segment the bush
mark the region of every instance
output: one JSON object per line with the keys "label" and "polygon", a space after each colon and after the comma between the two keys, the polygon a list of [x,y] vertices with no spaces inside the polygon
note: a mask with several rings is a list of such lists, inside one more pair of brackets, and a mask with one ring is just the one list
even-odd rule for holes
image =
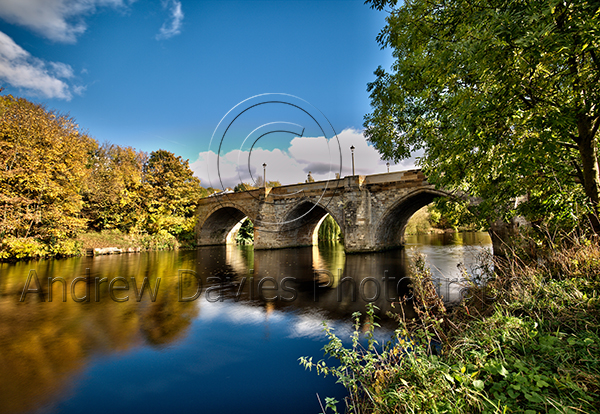
{"label": "bush", "polygon": [[176,237],[172,235],[165,230],[160,230],[158,233],[150,235],[145,235],[141,237],[141,243],[145,250],[175,250],[179,248],[179,244]]}
{"label": "bush", "polygon": [[19,259],[30,259],[46,257],[61,256],[74,256],[81,255],[82,251],[82,242],[72,239],[60,239],[53,242],[46,242],[34,237],[17,237],[9,236],[4,239],[0,245],[0,260]]}
{"label": "bush", "polygon": [[34,258],[42,257],[48,255],[47,245],[34,237],[17,237],[9,236],[2,240],[0,251],[0,259],[9,259],[13,258],[17,259]]}

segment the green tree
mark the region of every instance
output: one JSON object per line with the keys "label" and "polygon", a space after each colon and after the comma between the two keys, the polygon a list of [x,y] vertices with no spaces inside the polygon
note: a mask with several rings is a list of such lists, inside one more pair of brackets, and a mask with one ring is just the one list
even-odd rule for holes
{"label": "green tree", "polygon": [[[399,6],[395,0],[370,0],[371,7],[381,10],[388,7],[387,23],[377,38],[381,46],[392,48],[395,61],[389,73],[380,67],[375,71],[377,79],[368,85],[373,112],[365,116],[365,134],[386,159],[399,160],[418,150],[424,150],[419,163],[431,181],[448,189],[460,190],[484,199],[479,209],[489,217],[525,213],[533,220],[550,219],[573,225],[583,205],[597,218],[600,202],[600,181],[598,159],[598,130],[600,123],[600,61],[597,50],[600,43],[600,15],[598,2],[576,1],[514,1],[408,0]],[[519,197],[524,201],[519,209],[514,209],[514,200]],[[592,223],[598,232],[598,222],[595,218]]]}
{"label": "green tree", "polygon": [[236,235],[236,243],[240,245],[248,245],[253,244],[254,240],[254,226],[252,221],[248,218],[246,218],[239,229]]}
{"label": "green tree", "polygon": [[438,198],[431,204],[426,207],[429,216],[428,220],[431,226],[441,229],[460,229],[477,230],[486,228],[486,224],[482,220],[478,220],[468,208],[468,200],[449,200],[446,198]]}
{"label": "green tree", "polygon": [[252,190],[256,189],[258,187],[255,187],[247,183],[240,183],[236,185],[233,190],[235,192],[240,192]]}
{"label": "green tree", "polygon": [[319,227],[318,232],[318,241],[340,241],[341,234],[341,230],[339,226],[335,220],[331,215],[327,214],[327,215]]}
{"label": "green tree", "polygon": [[[258,177],[256,181],[256,186],[254,186],[248,183],[243,183],[243,182],[236,185],[233,189],[234,192],[240,192],[252,190],[262,187],[262,183],[263,181],[262,177]],[[268,181],[267,183],[267,187],[278,187],[282,184],[278,181]]]}
{"label": "green tree", "polygon": [[200,180],[194,176],[189,166],[189,160],[185,160],[166,150],[159,150],[151,153],[147,162],[144,167],[144,180],[145,186],[144,195],[146,211],[148,215],[147,228],[150,233],[157,233],[161,231],[165,231],[175,236],[186,238],[190,238],[194,230],[196,220],[195,213],[198,201],[205,195],[205,191],[200,185]]}

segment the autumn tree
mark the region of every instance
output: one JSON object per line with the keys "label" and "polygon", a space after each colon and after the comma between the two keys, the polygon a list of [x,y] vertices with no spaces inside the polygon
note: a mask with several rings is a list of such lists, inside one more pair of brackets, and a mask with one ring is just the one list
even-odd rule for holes
{"label": "autumn tree", "polygon": [[[370,0],[372,8],[389,11],[387,23],[377,38],[381,46],[391,48],[395,59],[390,72],[380,67],[376,70],[376,80],[368,85],[373,112],[365,116],[366,136],[387,159],[400,160],[419,150],[424,151],[419,163],[431,181],[444,188],[458,190],[483,199],[479,210],[491,218],[522,213],[534,220],[555,220],[573,226],[582,211],[587,211],[595,229],[599,229],[597,218],[600,207],[600,180],[598,158],[598,129],[600,125],[600,3],[584,1],[542,0],[514,1],[408,0],[399,5],[395,0]],[[514,209],[516,198],[524,202]]]}
{"label": "autumn tree", "polygon": [[93,230],[118,229],[125,232],[139,228],[144,222],[145,214],[142,201],[143,197],[143,168],[147,159],[147,155],[130,147],[125,147],[106,143],[93,150],[88,162],[89,174],[82,191],[85,203],[83,211],[84,217],[88,219],[88,226]]}
{"label": "autumn tree", "polygon": [[166,150],[159,150],[151,153],[147,162],[144,167],[144,203],[147,214],[147,228],[150,233],[154,233],[164,230],[175,236],[190,237],[195,225],[195,214],[197,203],[205,194],[206,190],[202,189],[198,178],[194,177],[189,165],[189,161],[181,158]]}
{"label": "autumn tree", "polygon": [[[262,177],[258,177],[256,181],[255,186],[248,183],[244,183],[242,182],[236,185],[233,189],[234,192],[240,192],[254,190],[263,186],[263,179]],[[282,184],[278,181],[275,180],[271,181],[267,181],[267,187],[273,188],[274,187],[280,187]]]}
{"label": "autumn tree", "polygon": [[89,154],[96,149],[96,142],[78,130],[78,126],[71,118],[46,109],[42,106],[10,95],[0,96],[0,238],[2,242],[0,253],[2,257],[26,257],[57,253],[64,253],[64,242],[86,227],[85,219],[81,217],[82,199],[80,190],[88,171],[86,167]]}

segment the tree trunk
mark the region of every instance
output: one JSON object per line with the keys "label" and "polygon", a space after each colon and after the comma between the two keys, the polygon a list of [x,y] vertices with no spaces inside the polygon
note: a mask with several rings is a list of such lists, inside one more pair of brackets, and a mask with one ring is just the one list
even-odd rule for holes
{"label": "tree trunk", "polygon": [[505,257],[515,252],[525,252],[530,255],[532,249],[529,240],[523,237],[522,229],[530,226],[530,223],[522,217],[515,217],[508,222],[498,219],[490,224],[489,233],[492,241],[493,251],[493,255],[499,257]]}
{"label": "tree trunk", "polygon": [[599,211],[600,197],[600,171],[598,163],[598,152],[596,140],[592,131],[591,120],[586,116],[581,116],[578,120],[578,136],[577,145],[581,158],[584,190],[593,207],[593,214],[590,220],[593,229],[596,234],[600,233]]}

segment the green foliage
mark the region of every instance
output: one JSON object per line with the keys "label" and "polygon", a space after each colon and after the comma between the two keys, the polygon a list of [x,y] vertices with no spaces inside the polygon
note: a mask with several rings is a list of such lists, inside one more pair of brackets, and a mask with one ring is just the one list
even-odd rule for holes
{"label": "green foliage", "polygon": [[446,198],[438,198],[426,208],[429,213],[429,220],[432,226],[437,228],[444,229],[450,228],[455,229],[476,230],[485,229],[487,226],[483,219],[477,217],[469,208],[469,202],[462,200],[454,200]]}
{"label": "green foliage", "polygon": [[[372,7],[389,10],[386,25],[378,37],[381,47],[391,47],[395,60],[390,73],[379,67],[375,72],[377,79],[368,86],[374,112],[365,116],[365,135],[387,159],[398,160],[407,157],[416,150],[425,150],[419,162],[431,182],[449,190],[457,190],[482,199],[478,212],[491,220],[525,214],[532,220],[571,229],[583,214],[599,212],[600,177],[598,173],[598,130],[600,126],[600,68],[598,54],[600,43],[600,15],[598,2],[528,1],[448,1],[410,0],[398,5],[396,1],[372,0]],[[518,208],[513,201],[519,198],[522,202]]]}
{"label": "green foliage", "polygon": [[83,244],[79,240],[70,238],[66,239],[59,240],[52,244],[48,245],[48,255],[51,256],[65,257],[66,256],[77,256],[82,254]]}
{"label": "green foliage", "polygon": [[[255,187],[253,188],[260,188],[264,187],[264,180],[262,176],[258,176],[255,181]],[[267,187],[277,187],[281,186],[281,183],[278,181],[267,181]]]}
{"label": "green foliage", "polygon": [[235,192],[240,192],[252,190],[257,189],[257,187],[255,187],[247,183],[240,183],[236,185],[233,190]]}
{"label": "green foliage", "polygon": [[[389,349],[384,349],[380,355],[377,348],[378,343],[374,338],[374,328],[380,326],[376,321],[374,312],[377,307],[372,304],[367,304],[367,311],[368,327],[366,331],[367,345],[365,349],[360,341],[360,331],[361,325],[359,312],[353,313],[354,323],[354,331],[351,337],[352,347],[348,348],[344,347],[341,339],[334,334],[331,328],[324,322],[324,330],[329,341],[324,349],[327,354],[340,362],[340,366],[330,366],[323,360],[314,363],[312,358],[299,357],[300,364],[307,369],[315,368],[318,374],[335,376],[341,384],[348,389],[353,400],[358,401],[365,396],[362,394],[369,391],[363,388],[363,384],[370,383],[376,375],[382,361],[389,357]],[[351,405],[352,410],[357,408]]]}
{"label": "green foliage", "polygon": [[476,216],[469,210],[468,202],[460,200],[445,198],[438,198],[431,204],[422,208],[413,214],[406,225],[405,232],[406,235],[413,235],[434,233],[440,230],[446,230],[450,229],[464,231],[476,231],[484,229],[487,227],[483,220],[478,220]]}
{"label": "green foliage", "polygon": [[406,235],[410,235],[429,234],[432,230],[432,226],[433,224],[431,218],[436,216],[431,214],[427,206],[420,209],[411,216],[405,228],[404,233]]}
{"label": "green foliage", "polygon": [[[254,186],[248,183],[240,183],[236,185],[233,189],[234,192],[240,192],[254,190],[262,186],[262,179],[260,176],[258,180],[257,178],[256,186]],[[282,184],[278,181],[268,181],[267,184],[268,187],[278,187]]]}
{"label": "green foliage", "polygon": [[236,235],[236,244],[241,245],[250,245],[254,243],[254,229],[253,222],[248,218],[246,218]]}
{"label": "green foliage", "polygon": [[318,241],[338,241],[342,238],[341,231],[340,227],[332,216],[328,214],[323,221],[320,226],[318,230]]}
{"label": "green foliage", "polygon": [[205,189],[202,189],[202,197],[205,197],[212,194],[217,193],[222,191],[222,190],[211,187],[209,187]]}
{"label": "green foliage", "polygon": [[[373,340],[375,327],[373,307],[368,307],[365,328],[361,327],[359,316],[355,314],[355,330],[352,336],[352,345],[349,349],[326,327],[328,342],[325,352],[339,361],[340,365],[329,366],[325,361],[314,362],[309,358],[300,358],[301,364],[326,375],[333,375],[348,389],[350,396],[348,404],[350,412],[511,413],[560,413],[597,412],[600,393],[600,245],[584,242],[549,251],[543,260],[526,263],[514,256],[495,263],[496,272],[486,286],[472,284],[464,302],[447,312],[435,294],[430,274],[422,257],[416,258],[412,276],[413,307],[417,315],[415,319],[400,319],[392,341],[380,346]],[[362,347],[359,341],[359,331],[366,331],[367,347]]]}

